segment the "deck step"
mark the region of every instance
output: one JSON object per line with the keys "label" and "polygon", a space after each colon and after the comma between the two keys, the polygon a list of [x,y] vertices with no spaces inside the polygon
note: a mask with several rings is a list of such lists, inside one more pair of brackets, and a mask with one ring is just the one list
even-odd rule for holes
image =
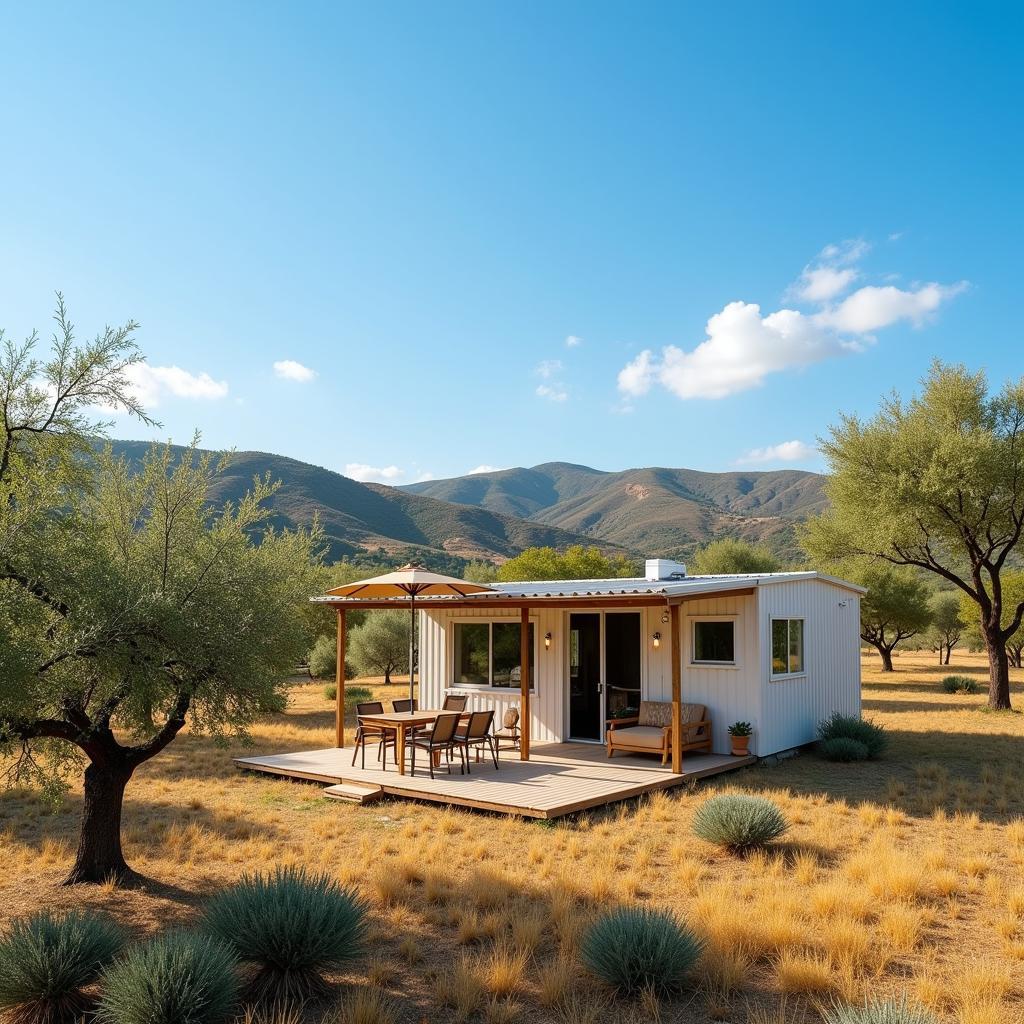
{"label": "deck step", "polygon": [[322,791],[324,796],[328,798],[358,804],[365,804],[373,802],[383,796],[383,791],[381,787],[367,784],[342,783],[327,787]]}

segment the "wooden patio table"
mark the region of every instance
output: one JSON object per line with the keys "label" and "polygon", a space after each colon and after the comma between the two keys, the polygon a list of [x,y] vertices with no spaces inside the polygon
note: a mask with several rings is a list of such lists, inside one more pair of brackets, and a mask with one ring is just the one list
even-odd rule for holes
{"label": "wooden patio table", "polygon": [[408,731],[427,726],[432,726],[438,716],[444,714],[458,714],[460,721],[468,719],[471,713],[469,711],[457,712],[438,709],[424,709],[413,712],[396,712],[358,715],[359,722],[363,725],[392,731],[396,733],[396,756],[399,774],[405,775],[405,759],[406,735]]}

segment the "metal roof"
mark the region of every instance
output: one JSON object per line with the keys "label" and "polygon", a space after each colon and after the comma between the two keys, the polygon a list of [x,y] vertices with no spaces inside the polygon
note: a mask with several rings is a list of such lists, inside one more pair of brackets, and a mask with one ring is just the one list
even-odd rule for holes
{"label": "metal roof", "polygon": [[[705,576],[689,576],[677,579],[651,580],[640,578],[545,581],[497,582],[490,585],[493,590],[459,599],[462,604],[476,600],[494,602],[504,598],[510,600],[537,599],[543,600],[634,596],[667,598],[710,592],[720,592],[796,581],[819,580],[859,593],[866,593],[865,588],[843,580],[813,571]],[[453,600],[448,597],[425,597],[417,599],[420,604],[442,604]],[[359,598],[343,599],[318,596],[314,601],[332,603],[358,603]]]}

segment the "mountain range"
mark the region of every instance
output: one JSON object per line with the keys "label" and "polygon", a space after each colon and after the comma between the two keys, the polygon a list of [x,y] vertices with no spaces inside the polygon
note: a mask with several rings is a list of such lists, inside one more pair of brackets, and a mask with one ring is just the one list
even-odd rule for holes
{"label": "mountain range", "polygon": [[[366,552],[409,553],[429,561],[430,556],[503,561],[529,546],[595,544],[611,553],[688,557],[696,547],[725,535],[764,543],[784,557],[795,554],[794,524],[826,507],[822,476],[797,470],[709,473],[685,469],[647,468],[611,472],[560,462],[422,482],[401,487],[359,482],[327,469],[282,456],[259,452],[235,452],[214,486],[212,500],[217,503],[240,498],[256,475],[268,474],[282,485],[270,503],[278,526],[306,525],[318,516],[334,558]],[[144,442],[114,441],[115,452],[136,462],[149,446]]]}

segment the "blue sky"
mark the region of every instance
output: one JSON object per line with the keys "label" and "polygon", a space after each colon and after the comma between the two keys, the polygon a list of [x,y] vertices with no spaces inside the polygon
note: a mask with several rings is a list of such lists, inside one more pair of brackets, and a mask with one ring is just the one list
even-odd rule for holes
{"label": "blue sky", "polygon": [[[208,446],[275,451],[368,479],[396,482],[561,459],[609,469],[660,464],[704,469],[820,467],[813,445],[840,410],[871,412],[883,391],[911,389],[935,356],[987,369],[996,382],[1020,372],[1022,73],[1017,47],[1024,19],[1013,5],[464,4],[8,5],[0,16],[5,89],[0,170],[0,324],[14,338],[47,327],[55,290],[62,289],[83,334],[134,317],[150,366],[137,383],[163,425],[155,435],[185,442],[197,428]],[[136,424],[119,421],[116,436],[151,436]]]}

